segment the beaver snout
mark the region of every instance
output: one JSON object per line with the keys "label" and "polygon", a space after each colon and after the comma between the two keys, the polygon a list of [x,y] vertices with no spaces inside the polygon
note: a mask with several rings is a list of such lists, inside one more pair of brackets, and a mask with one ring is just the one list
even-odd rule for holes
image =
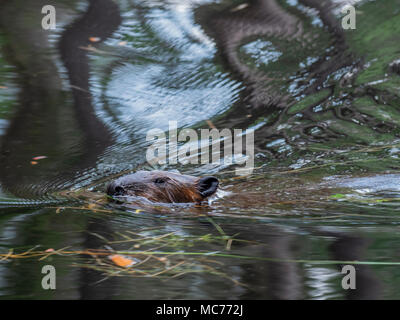
{"label": "beaver snout", "polygon": [[200,179],[198,183],[198,188],[201,195],[205,198],[210,196],[216,192],[219,185],[219,180],[216,178],[212,176],[208,176]]}
{"label": "beaver snout", "polygon": [[109,184],[107,188],[107,194],[111,196],[125,195],[125,190],[123,186],[118,185],[116,182],[113,182]]}

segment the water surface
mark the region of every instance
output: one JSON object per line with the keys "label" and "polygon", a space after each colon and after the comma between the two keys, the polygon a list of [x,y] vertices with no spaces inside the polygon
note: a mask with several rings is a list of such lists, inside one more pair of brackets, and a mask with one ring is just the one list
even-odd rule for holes
{"label": "water surface", "polygon": [[[357,30],[345,31],[341,28],[340,7],[347,1],[281,0],[258,0],[247,3],[230,0],[138,1],[134,0],[56,1],[57,30],[43,31],[40,25],[44,0],[14,1],[0,4],[0,298],[36,299],[399,299],[400,264],[398,160],[400,151],[399,75],[392,63],[399,58],[400,0],[357,1]],[[221,180],[221,189],[208,205],[163,207],[148,210],[125,203],[109,202],[104,196],[105,184],[120,175],[140,169],[153,169],[146,161],[146,134],[151,129],[168,130],[169,121],[177,121],[179,128],[247,129],[255,129],[255,169],[252,175],[237,177],[232,165],[164,165],[156,168],[198,175],[214,174]],[[357,271],[357,290],[343,290],[341,269],[343,264],[354,264]],[[57,272],[57,290],[43,290],[41,268],[47,264],[55,265]],[[135,264],[130,268],[117,267],[108,257],[116,252],[129,256]]]}

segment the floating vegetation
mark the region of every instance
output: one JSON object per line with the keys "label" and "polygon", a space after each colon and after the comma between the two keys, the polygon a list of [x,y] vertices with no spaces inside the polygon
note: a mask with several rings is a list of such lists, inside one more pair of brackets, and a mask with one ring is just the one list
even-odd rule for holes
{"label": "floating vegetation", "polygon": [[[74,257],[73,267],[85,268],[97,271],[104,275],[103,281],[111,277],[120,276],[160,278],[161,279],[171,279],[193,273],[208,273],[229,279],[237,285],[244,286],[242,284],[228,275],[225,271],[226,267],[225,258],[241,260],[249,260],[270,262],[299,263],[318,265],[341,265],[345,264],[360,265],[376,265],[399,266],[400,262],[396,261],[351,261],[329,260],[285,259],[251,256],[232,253],[232,249],[237,241],[260,245],[260,243],[240,239],[226,235],[220,227],[218,227],[219,235],[206,234],[198,236],[191,236],[181,235],[176,232],[162,233],[151,228],[145,229],[138,233],[127,231],[123,233],[116,233],[113,239],[109,240],[100,235],[91,233],[91,235],[104,241],[104,249],[90,249],[80,250],[69,247],[58,249],[49,248],[41,250],[36,246],[28,250],[19,252],[15,249],[11,249],[6,253],[0,253],[0,262],[5,262],[13,260],[32,259],[44,260],[55,257]],[[219,246],[219,251],[190,251],[189,248],[200,248],[202,244],[213,244]],[[129,246],[125,249],[113,249],[114,246]],[[77,255],[83,257],[83,259],[77,259]]]}
{"label": "floating vegetation", "polygon": [[400,202],[400,198],[390,198],[374,197],[372,196],[368,197],[364,197],[360,195],[354,194],[346,194],[348,195],[340,194],[335,194],[330,196],[330,199],[349,202],[353,203],[368,204],[380,204],[387,203]]}
{"label": "floating vegetation", "polygon": [[[126,233],[116,233],[113,240],[109,240],[99,234],[91,233],[91,235],[104,241],[104,249],[75,250],[68,247],[57,250],[53,249],[38,250],[36,246],[26,251],[18,252],[12,248],[6,253],[0,254],[0,261],[8,261],[16,259],[23,259],[36,258],[43,260],[56,256],[69,257],[81,256],[86,257],[82,262],[73,262],[72,266],[96,270],[102,273],[107,277],[118,276],[172,278],[195,272],[206,272],[231,279],[223,271],[224,263],[211,258],[225,255],[224,251],[230,251],[233,241],[250,242],[225,235],[217,235],[205,234],[197,237],[193,236],[180,235],[175,232],[160,234],[158,230],[146,229],[140,233],[126,231]],[[217,244],[222,251],[210,252],[192,252],[187,249],[203,244]],[[115,250],[110,246],[126,246],[130,246],[124,250]],[[232,279],[234,283],[239,284],[236,280]],[[161,248],[168,249],[160,252]],[[223,232],[220,227],[218,231]]]}

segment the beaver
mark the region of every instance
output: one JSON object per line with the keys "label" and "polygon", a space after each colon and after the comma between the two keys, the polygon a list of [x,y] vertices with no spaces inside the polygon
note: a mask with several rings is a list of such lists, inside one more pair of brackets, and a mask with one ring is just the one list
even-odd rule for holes
{"label": "beaver", "polygon": [[119,178],[108,185],[107,190],[107,194],[111,196],[132,196],[145,198],[153,202],[170,203],[187,203],[194,202],[199,203],[216,192],[219,185],[218,179],[212,176],[208,176],[200,178],[193,176],[170,172],[156,170],[154,171],[139,171]]}

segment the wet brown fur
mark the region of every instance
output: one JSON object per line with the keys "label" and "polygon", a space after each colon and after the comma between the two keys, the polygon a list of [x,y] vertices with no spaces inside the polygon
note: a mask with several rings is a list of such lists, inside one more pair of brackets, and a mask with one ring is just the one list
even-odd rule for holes
{"label": "wet brown fur", "polygon": [[194,202],[199,203],[207,197],[202,194],[201,179],[197,177],[170,172],[160,171],[138,171],[137,173],[122,177],[111,183],[108,187],[107,193],[110,195],[115,195],[141,197],[145,198],[153,202],[172,203],[185,203]]}

